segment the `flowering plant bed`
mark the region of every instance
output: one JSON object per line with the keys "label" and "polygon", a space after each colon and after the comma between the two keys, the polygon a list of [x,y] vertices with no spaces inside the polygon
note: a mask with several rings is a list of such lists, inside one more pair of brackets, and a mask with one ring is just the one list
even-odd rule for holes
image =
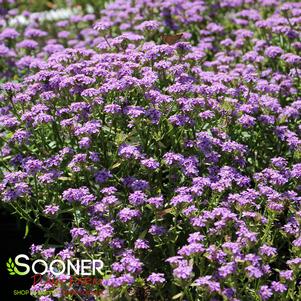
{"label": "flowering plant bed", "polygon": [[[94,11],[87,14],[85,4],[58,20],[34,17],[28,12],[19,12],[27,21],[23,23],[9,22],[14,10],[3,10],[0,31],[0,75],[1,80],[0,109],[0,191],[3,208],[26,223],[26,234],[34,226],[44,233],[44,244],[32,244],[30,249],[31,259],[45,262],[46,269],[31,288],[31,294],[38,300],[234,300],[301,300],[300,280],[301,246],[300,226],[301,130],[300,49],[301,3],[272,0],[248,1],[116,0],[99,10],[97,4],[91,2]],[[82,262],[81,277],[86,269],[85,260],[103,262],[102,266],[94,266],[91,278],[81,281],[69,271],[65,272],[62,262]],[[14,265],[9,261],[9,269],[15,274]]]}

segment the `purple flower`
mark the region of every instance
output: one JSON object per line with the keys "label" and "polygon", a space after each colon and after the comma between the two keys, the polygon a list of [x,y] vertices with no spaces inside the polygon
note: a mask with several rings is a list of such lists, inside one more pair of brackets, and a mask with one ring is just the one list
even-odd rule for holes
{"label": "purple flower", "polygon": [[200,232],[196,232],[189,234],[189,238],[186,240],[190,243],[194,243],[199,242],[203,240],[204,240],[205,236],[200,234]]}
{"label": "purple flower", "polygon": [[55,215],[59,209],[59,206],[57,205],[47,205],[43,211],[46,214]]}
{"label": "purple flower", "polygon": [[134,278],[132,275],[128,274],[125,274],[119,277],[115,277],[117,276],[113,275],[108,279],[104,279],[102,282],[103,285],[106,286],[116,288],[133,284],[134,282]]}
{"label": "purple flower", "polygon": [[75,130],[75,135],[84,135],[82,134],[88,135],[86,134],[90,135],[99,133],[101,125],[102,124],[98,121],[92,120],[94,121],[89,121],[87,122],[83,125],[79,127]]}
{"label": "purple flower", "polygon": [[126,145],[122,145],[119,149],[118,154],[123,157],[127,159],[139,159],[141,156],[141,154],[138,148],[139,147],[128,145],[124,144]]}
{"label": "purple flower", "polygon": [[263,300],[267,300],[271,297],[272,297],[273,294],[271,289],[266,285],[263,285],[260,287],[259,294],[262,299]]}
{"label": "purple flower", "polygon": [[120,261],[120,262],[125,268],[125,270],[131,273],[139,273],[142,271],[142,267],[143,265],[137,258],[130,254],[124,254],[124,256]]}
{"label": "purple flower", "polygon": [[16,44],[17,49],[18,48],[22,48],[32,50],[38,47],[38,43],[35,41],[30,39],[26,39]]}
{"label": "purple flower", "polygon": [[136,27],[137,30],[145,31],[146,30],[150,31],[153,30],[157,30],[160,26],[161,25],[160,22],[153,20],[149,21],[145,21],[140,24],[137,26]]}
{"label": "purple flower", "polygon": [[40,253],[42,250],[42,246],[40,245],[36,245],[32,244],[30,247],[30,251],[32,255]]}
{"label": "purple flower", "polygon": [[79,146],[82,148],[88,149],[91,145],[91,139],[88,137],[83,137],[79,142]]}
{"label": "purple flower", "polygon": [[47,296],[41,296],[39,299],[39,301],[52,301],[55,300]]}
{"label": "purple flower", "polygon": [[0,36],[0,40],[9,39],[15,39],[19,36],[21,35],[13,28],[4,28],[1,33]]}
{"label": "purple flower", "polygon": [[149,158],[151,159],[147,159],[141,160],[141,164],[146,167],[152,170],[154,170],[160,167],[159,161],[158,163],[155,159]]}
{"label": "purple flower", "polygon": [[291,270],[283,270],[285,271],[280,271],[279,274],[280,278],[282,278],[288,280],[293,280],[293,271]]}
{"label": "purple flower", "polygon": [[250,266],[252,265],[249,266],[244,269],[248,272],[248,276],[252,278],[261,278],[263,276],[263,272],[258,268],[254,266]]}
{"label": "purple flower", "polygon": [[194,198],[190,195],[186,194],[181,194],[179,195],[178,195],[172,198],[170,202],[172,204],[170,205],[176,206],[183,203],[185,204],[186,202],[187,204],[192,203],[193,199]]}
{"label": "purple flower", "polygon": [[250,127],[254,126],[255,124],[256,119],[253,117],[247,114],[243,114],[238,120],[239,123],[243,125],[242,126],[247,128]]}
{"label": "purple flower", "polygon": [[148,232],[152,235],[155,236],[159,236],[163,235],[166,231],[166,228],[162,226],[156,225],[152,225],[149,230]]}
{"label": "purple flower", "polygon": [[101,190],[102,193],[106,195],[114,195],[117,191],[117,189],[113,186],[109,186],[111,187],[106,187]]}
{"label": "purple flower", "polygon": [[285,292],[287,289],[287,287],[283,284],[279,282],[275,281],[274,280],[271,284],[271,288],[274,292],[281,293]]}
{"label": "purple flower", "polygon": [[55,253],[55,248],[49,248],[47,249],[43,249],[45,250],[41,251],[41,255],[47,259],[53,257]]}
{"label": "purple flower", "polygon": [[270,58],[274,59],[275,58],[278,56],[279,56],[283,54],[283,50],[280,47],[276,46],[272,46],[268,47],[265,51],[264,54]]}
{"label": "purple flower", "polygon": [[108,179],[112,177],[112,176],[111,172],[105,169],[103,169],[95,173],[95,178],[96,182],[100,183],[104,183],[109,180]]}
{"label": "purple flower", "polygon": [[130,187],[135,191],[139,191],[137,190],[144,191],[150,188],[150,186],[148,182],[144,180],[133,180],[133,181],[130,185]]}
{"label": "purple flower", "polygon": [[72,250],[68,249],[65,249],[61,251],[57,254],[64,260],[69,259],[73,258],[71,257],[74,256],[74,252]]}
{"label": "purple flower", "polygon": [[265,255],[269,257],[273,256],[277,254],[277,249],[273,247],[271,247],[267,245],[262,245],[259,250],[259,254],[261,255]]}
{"label": "purple flower", "polygon": [[43,163],[39,160],[35,159],[28,159],[24,164],[24,169],[29,173],[34,174],[42,170]]}
{"label": "purple flower", "polygon": [[222,266],[218,269],[219,276],[223,278],[226,278],[227,276],[232,274],[235,273],[236,269],[237,268],[236,263],[232,262],[230,263],[228,263]]}
{"label": "purple flower", "polygon": [[90,193],[88,188],[86,187],[82,187],[77,189],[75,188],[70,188],[64,191],[62,195],[62,198],[67,201],[70,202],[79,202],[83,205],[87,205],[90,203],[95,201],[96,199],[96,197],[91,194]]}
{"label": "purple flower", "polygon": [[154,273],[150,274],[147,278],[147,281],[151,283],[153,285],[158,285],[164,283],[166,281],[163,273]]}
{"label": "purple flower", "polygon": [[146,202],[152,205],[156,208],[159,208],[163,206],[163,204],[164,200],[162,196],[157,196],[159,197],[152,197],[148,199],[147,200]]}
{"label": "purple flower", "polygon": [[134,247],[136,249],[148,249],[150,248],[148,242],[145,240],[141,239],[137,239],[135,242]]}
{"label": "purple flower", "polygon": [[141,215],[140,211],[133,209],[128,208],[124,208],[118,213],[119,219],[123,222],[127,222],[135,218],[139,218]]}
{"label": "purple flower", "polygon": [[74,238],[81,237],[85,235],[86,233],[87,235],[87,231],[85,229],[81,228],[72,228],[70,231],[71,236]]}
{"label": "purple flower", "polygon": [[135,206],[141,205],[145,203],[147,199],[146,194],[141,191],[135,191],[135,192],[130,194],[129,197],[129,203]]}
{"label": "purple flower", "polygon": [[181,264],[176,268],[173,271],[173,276],[181,280],[187,280],[191,278],[192,276],[192,266],[190,266],[185,263],[186,264]]}
{"label": "purple flower", "polygon": [[96,30],[101,32],[106,31],[112,27],[110,26],[114,25],[110,22],[100,21],[101,22],[97,22],[94,26],[94,30],[95,28]]}
{"label": "purple flower", "polygon": [[220,292],[221,288],[219,283],[213,280],[212,281],[212,276],[208,276],[208,275],[199,278],[195,280],[195,284],[198,286],[202,287],[207,288],[209,292]]}
{"label": "purple flower", "polygon": [[205,250],[204,246],[201,243],[193,242],[188,245],[184,245],[177,253],[182,256],[191,256],[197,254],[199,254],[205,251]]}

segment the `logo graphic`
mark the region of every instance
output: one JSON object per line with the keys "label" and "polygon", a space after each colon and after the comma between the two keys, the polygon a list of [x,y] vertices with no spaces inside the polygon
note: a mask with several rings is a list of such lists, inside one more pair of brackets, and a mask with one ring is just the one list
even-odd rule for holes
{"label": "logo graphic", "polygon": [[19,272],[16,268],[14,263],[10,257],[7,263],[6,262],[7,269],[10,275],[14,275]]}
{"label": "logo graphic", "polygon": [[[16,275],[23,276],[29,273],[30,270],[28,265],[27,264],[23,264],[19,262],[19,259],[22,258],[29,259],[28,256],[24,255],[25,254],[21,254],[17,256],[16,257],[14,262],[10,257],[6,263],[6,267],[10,275]],[[26,267],[26,269],[24,272],[20,272],[17,268],[17,265],[20,266]]]}
{"label": "logo graphic", "polygon": [[[63,274],[72,275],[72,274],[85,276],[94,275],[97,273],[100,274],[102,269],[104,265],[103,261],[99,259],[87,259],[75,260],[75,262],[70,260],[64,261],[55,259],[49,263],[42,259],[38,259],[30,263],[30,265],[24,262],[20,262],[20,259],[27,261],[31,260],[26,254],[20,254],[16,256],[14,261],[10,257],[6,263],[7,269],[10,275],[14,276],[15,275],[23,276],[28,274],[31,270],[35,274],[43,275],[50,272],[53,275],[57,276]],[[19,267],[22,267],[21,271],[20,272]],[[40,270],[42,265],[42,271]],[[39,267],[39,270],[36,268]]]}

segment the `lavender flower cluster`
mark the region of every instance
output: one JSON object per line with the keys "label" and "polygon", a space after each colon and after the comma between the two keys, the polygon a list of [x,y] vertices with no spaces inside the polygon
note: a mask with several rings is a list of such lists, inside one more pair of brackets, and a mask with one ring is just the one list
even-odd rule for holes
{"label": "lavender flower cluster", "polygon": [[[199,0],[116,0],[95,14],[79,14],[58,22],[34,20],[27,26],[6,27],[6,14],[0,21],[0,75],[2,79],[0,99],[1,155],[0,192],[3,206],[16,213],[20,218],[41,228],[45,234],[45,244],[31,246],[31,256],[47,260],[87,258],[102,259],[105,265],[101,276],[103,295],[88,300],[230,300],[301,300],[300,278],[301,256],[301,120],[301,3],[276,0],[222,0],[214,2]],[[62,299],[61,286],[41,282],[32,287],[32,294],[42,301]],[[59,247],[53,248],[47,244],[55,240]],[[69,275],[60,275],[59,279],[68,282]],[[75,300],[73,295],[62,300]]]}

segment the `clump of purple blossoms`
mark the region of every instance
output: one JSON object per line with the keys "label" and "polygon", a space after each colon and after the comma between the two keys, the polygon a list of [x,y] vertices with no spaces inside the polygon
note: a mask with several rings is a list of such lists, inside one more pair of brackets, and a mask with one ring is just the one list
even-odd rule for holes
{"label": "clump of purple blossoms", "polygon": [[[47,260],[101,259],[104,263],[103,271],[95,276],[101,280],[102,296],[83,300],[230,300],[300,300],[299,269],[301,262],[300,209],[301,175],[301,82],[300,3],[276,0],[244,1],[211,1],[115,0],[101,8],[91,2],[94,12],[88,14],[83,6],[61,20],[39,20],[39,16],[16,9],[16,1],[4,1],[0,11],[0,150],[1,156],[0,191],[3,207],[30,225],[34,223],[45,232],[45,244],[33,244],[30,251],[32,257]],[[62,299],[60,286],[42,281],[31,288],[32,295],[40,301]],[[27,19],[27,24],[16,24],[10,19],[19,12]],[[58,279],[67,282],[71,276],[63,273]]]}

